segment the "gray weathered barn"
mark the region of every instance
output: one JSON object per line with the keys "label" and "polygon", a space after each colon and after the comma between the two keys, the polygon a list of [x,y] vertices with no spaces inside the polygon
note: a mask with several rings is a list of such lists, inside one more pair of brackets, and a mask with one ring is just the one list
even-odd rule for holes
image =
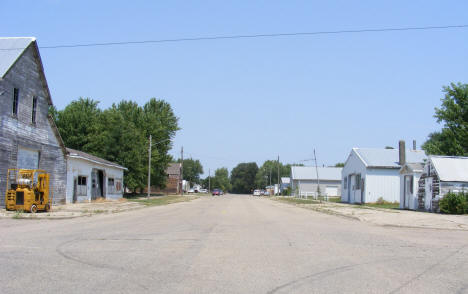
{"label": "gray weathered barn", "polygon": [[29,37],[19,38],[0,38],[0,207],[5,205],[6,178],[8,168],[39,168],[47,171],[51,177],[51,189],[54,203],[65,202],[66,176],[66,151],[57,129],[52,119],[48,114],[49,107],[53,104],[45,76],[37,44],[35,38]]}

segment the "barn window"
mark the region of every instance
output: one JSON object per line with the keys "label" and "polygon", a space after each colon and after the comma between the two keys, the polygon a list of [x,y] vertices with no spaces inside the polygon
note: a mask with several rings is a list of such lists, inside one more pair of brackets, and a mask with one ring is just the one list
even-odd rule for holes
{"label": "barn window", "polygon": [[114,178],[108,178],[108,193],[115,193],[115,191]]}
{"label": "barn window", "polygon": [[37,98],[35,95],[32,100],[32,115],[31,119],[33,124],[37,123],[36,122],[36,118],[37,102]]}
{"label": "barn window", "polygon": [[19,94],[19,90],[18,88],[14,88],[13,99],[12,115],[17,116],[18,112],[18,108]]}
{"label": "barn window", "polygon": [[86,196],[87,194],[87,177],[85,176],[78,176],[77,191],[77,195],[82,196]]}
{"label": "barn window", "polygon": [[343,186],[344,184],[344,189],[347,189],[347,177],[345,177],[343,181],[344,182]]}

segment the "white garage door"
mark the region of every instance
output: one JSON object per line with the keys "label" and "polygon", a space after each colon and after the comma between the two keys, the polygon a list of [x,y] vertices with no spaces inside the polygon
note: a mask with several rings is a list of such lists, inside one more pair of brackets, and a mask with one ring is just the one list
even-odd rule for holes
{"label": "white garage door", "polygon": [[338,187],[336,186],[327,186],[325,191],[327,196],[338,196]]}
{"label": "white garage door", "polygon": [[22,169],[38,169],[39,163],[39,151],[19,147],[18,150],[17,168]]}

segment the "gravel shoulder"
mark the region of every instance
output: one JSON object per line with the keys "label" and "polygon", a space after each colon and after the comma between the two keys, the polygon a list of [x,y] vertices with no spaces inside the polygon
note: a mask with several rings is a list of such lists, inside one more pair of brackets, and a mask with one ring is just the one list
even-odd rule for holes
{"label": "gravel shoulder", "polygon": [[174,203],[190,201],[199,198],[196,196],[174,196],[155,196],[148,198],[144,197],[131,199],[128,200],[124,198],[117,200],[103,200],[84,203],[79,203],[58,205],[54,205],[49,212],[42,212],[32,213],[17,211],[7,211],[4,209],[0,209],[0,218],[29,219],[64,219],[106,214],[114,214],[122,212],[145,208],[151,206],[155,206],[166,205]]}
{"label": "gravel shoulder", "polygon": [[301,201],[289,202],[287,197],[277,197],[269,199],[280,202],[320,212],[349,218],[370,223],[375,225],[414,228],[425,228],[451,230],[468,230],[468,215],[448,215],[424,212],[394,209],[377,208],[350,204],[329,202],[297,203]]}

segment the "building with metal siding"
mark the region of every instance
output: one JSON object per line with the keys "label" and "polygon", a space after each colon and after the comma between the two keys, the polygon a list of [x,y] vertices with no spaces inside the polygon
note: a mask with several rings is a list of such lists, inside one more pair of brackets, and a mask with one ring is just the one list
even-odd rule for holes
{"label": "building with metal siding", "polygon": [[292,195],[297,196],[317,196],[318,188],[320,186],[320,194],[332,197],[335,196],[341,196],[341,174],[342,168],[330,167],[317,167],[291,166],[291,173],[290,182]]}
{"label": "building with metal siding", "polygon": [[0,38],[0,206],[5,206],[6,177],[8,168],[37,168],[45,170],[50,174],[50,180],[53,203],[65,202],[66,176],[66,151],[55,124],[48,114],[49,107],[52,105],[52,101],[45,76],[37,44],[35,38],[26,37],[24,38]]}
{"label": "building with metal siding", "polygon": [[[369,203],[376,202],[380,199],[391,202],[400,202],[400,176],[399,172],[401,167],[398,149],[353,148],[345,163],[342,173],[342,202],[357,203]],[[424,151],[420,150],[407,150],[406,153],[407,162],[412,163],[422,163],[426,157]]]}

